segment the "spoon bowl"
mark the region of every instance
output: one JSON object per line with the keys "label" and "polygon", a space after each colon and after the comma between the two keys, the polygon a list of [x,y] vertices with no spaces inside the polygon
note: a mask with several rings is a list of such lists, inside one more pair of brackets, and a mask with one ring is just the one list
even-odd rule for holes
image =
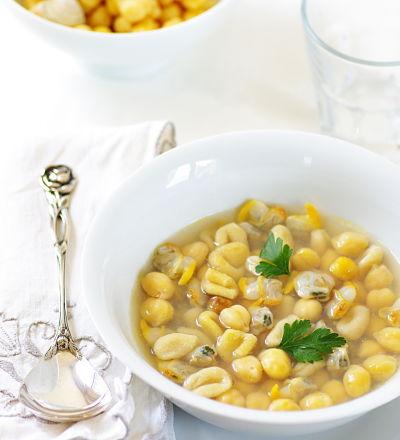
{"label": "spoon bowl", "polygon": [[32,410],[34,414],[42,418],[56,422],[67,422],[76,421],[95,416],[104,411],[111,402],[112,398],[108,387],[104,380],[85,358],[78,359],[68,351],[61,351],[49,359],[42,359],[31,371],[27,376],[20,390],[19,397],[20,401]]}

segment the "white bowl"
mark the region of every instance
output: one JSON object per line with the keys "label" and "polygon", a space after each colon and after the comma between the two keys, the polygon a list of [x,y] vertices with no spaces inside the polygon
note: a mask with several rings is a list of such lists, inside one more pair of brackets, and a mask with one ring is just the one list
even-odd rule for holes
{"label": "white bowl", "polygon": [[378,388],[362,397],[343,404],[324,409],[302,412],[270,412],[245,409],[227,405],[195,395],[162,376],[144,360],[132,335],[130,316],[131,290],[139,271],[152,252],[155,246],[183,227],[200,218],[235,206],[250,197],[291,205],[312,201],[325,213],[337,215],[364,227],[391,249],[396,255],[400,255],[400,204],[395,199],[400,183],[399,168],[385,159],[352,144],[325,136],[296,132],[272,131],[258,131],[227,134],[200,140],[166,153],[135,173],[116,190],[100,211],[87,238],[83,259],[83,288],[89,312],[108,348],[140,378],[161,392],[186,411],[206,421],[227,429],[266,434],[298,435],[325,430],[345,423],[400,396],[400,373]]}
{"label": "white bowl", "polygon": [[223,23],[228,11],[228,7],[234,0],[220,0],[218,4],[202,14],[175,26],[151,31],[132,33],[119,33],[107,34],[99,32],[90,32],[61,25],[42,18],[27,10],[19,4],[17,0],[3,0],[22,22],[24,26],[30,29],[49,44],[55,46],[76,59],[90,70],[102,75],[117,77],[129,77],[142,76],[155,72],[167,64],[172,63],[180,56],[185,57],[187,53],[192,53],[201,41],[210,36]]}

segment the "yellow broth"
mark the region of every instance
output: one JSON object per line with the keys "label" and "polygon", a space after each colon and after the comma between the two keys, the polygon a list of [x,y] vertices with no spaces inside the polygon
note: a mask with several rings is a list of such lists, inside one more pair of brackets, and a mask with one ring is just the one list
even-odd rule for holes
{"label": "yellow broth", "polygon": [[[284,410],[315,409],[343,402],[362,395],[389,379],[397,368],[397,355],[400,351],[400,322],[392,320],[400,306],[391,308],[397,297],[398,279],[384,281],[385,276],[374,277],[368,274],[383,264],[387,269],[383,274],[398,274],[398,262],[391,253],[373,240],[365,231],[339,218],[326,217],[308,218],[303,209],[296,210],[280,207],[265,207],[264,214],[277,208],[277,214],[264,223],[249,210],[237,209],[201,219],[168,238],[167,243],[173,243],[179,253],[192,242],[203,242],[209,246],[204,264],[197,265],[190,281],[177,285],[185,269],[178,269],[172,280],[174,293],[170,298],[162,299],[162,307],[152,312],[145,300],[153,304],[157,293],[146,294],[141,284],[148,272],[159,272],[153,265],[153,256],[141,272],[133,289],[132,318],[135,337],[139,342],[146,359],[164,375],[199,394],[227,403],[255,409]],[[244,275],[235,279],[238,295],[231,300],[204,292],[206,270],[211,266],[209,259],[211,253],[225,244],[215,245],[217,231],[225,225],[234,223],[243,230],[238,215],[255,229],[246,233],[249,256],[258,256],[272,228],[278,224],[287,225],[294,242],[291,264],[292,276],[282,275],[274,278],[282,283],[282,293],[279,304],[272,304],[260,291],[258,300],[244,298],[247,284],[240,279],[253,280],[258,277],[246,269],[244,262],[238,270]],[[268,364],[273,363],[276,355],[276,366],[280,366],[279,353],[272,351],[277,344],[266,346],[266,338],[274,330],[276,323],[294,313],[299,319],[311,319],[313,328],[324,325],[346,338],[349,361],[340,366],[340,356],[330,355],[324,361],[303,365],[287,355],[279,371],[276,375]],[[241,308],[239,314],[231,313],[231,306],[242,305],[248,312],[266,306],[273,315],[273,327],[254,330],[256,341],[250,350],[232,359],[234,349],[222,356],[223,350],[218,348],[223,334],[229,329],[253,335],[251,313],[249,327],[240,330],[240,313],[249,318]],[[328,274],[335,282],[326,302],[318,301],[315,297],[301,298],[295,288],[289,289],[294,273],[298,277],[309,271]],[[172,333],[196,335],[197,341],[193,343],[194,336],[183,338],[179,354],[160,352],[169,359],[159,359],[153,345],[161,346],[164,336]],[[357,297],[347,304],[347,311],[339,318],[331,319],[327,313],[344,286],[351,286]],[[346,319],[361,306],[363,312],[368,309],[369,317],[360,336],[341,329],[346,327]],[[351,242],[348,248],[334,249],[333,244],[339,235],[350,231],[358,233],[369,242],[358,250]],[[358,272],[344,279],[332,273],[332,262],[342,256],[350,259]],[[200,313],[209,311],[213,304],[222,304],[229,310],[223,313],[218,309],[211,328],[219,327],[218,336],[199,321]],[[365,267],[360,262],[372,246],[378,246],[384,255]],[[325,241],[326,251],[318,245],[316,230],[324,230],[329,236]],[[222,377],[215,377],[215,370],[209,370],[209,377],[202,377],[202,371],[216,366],[227,374]],[[210,359],[203,350],[199,355],[198,346],[208,345],[217,352]],[[157,326],[153,320],[160,321],[162,313],[174,313]],[[289,372],[284,372],[288,357],[290,363]],[[188,341],[188,353],[181,352]],[[374,284],[383,285],[378,289],[370,289]],[[219,380],[232,383],[220,386]],[[239,316],[239,324],[232,319]],[[212,384],[207,390],[203,384]],[[303,254],[299,249],[309,249]],[[308,259],[307,252],[314,258]],[[318,250],[310,253],[312,247]],[[193,284],[201,289],[193,289]],[[231,321],[225,318],[232,315]],[[389,339],[390,343],[382,342]]]}

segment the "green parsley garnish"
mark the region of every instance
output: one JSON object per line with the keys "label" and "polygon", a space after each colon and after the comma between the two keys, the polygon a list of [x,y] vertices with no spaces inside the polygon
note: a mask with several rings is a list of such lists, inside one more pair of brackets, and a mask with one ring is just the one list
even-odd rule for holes
{"label": "green parsley garnish", "polygon": [[311,323],[309,320],[296,320],[291,324],[285,323],[282,340],[278,347],[285,351],[297,361],[299,362],[312,363],[321,360],[327,355],[332,353],[334,348],[342,346],[346,344],[346,340],[342,337],[327,328],[319,328],[310,333]]}
{"label": "green parsley garnish", "polygon": [[290,273],[289,265],[289,261],[293,251],[287,244],[283,245],[283,240],[280,238],[275,239],[274,233],[270,233],[266,242],[261,250],[260,257],[263,260],[256,267],[256,272],[264,277],[269,278],[276,276],[288,274]]}

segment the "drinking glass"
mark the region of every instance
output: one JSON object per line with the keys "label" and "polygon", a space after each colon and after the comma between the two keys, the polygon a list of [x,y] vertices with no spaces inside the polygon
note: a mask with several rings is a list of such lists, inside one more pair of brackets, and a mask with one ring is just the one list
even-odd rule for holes
{"label": "drinking glass", "polygon": [[400,144],[400,0],[302,0],[302,17],[310,60],[312,64],[322,132],[367,146],[399,148]]}

